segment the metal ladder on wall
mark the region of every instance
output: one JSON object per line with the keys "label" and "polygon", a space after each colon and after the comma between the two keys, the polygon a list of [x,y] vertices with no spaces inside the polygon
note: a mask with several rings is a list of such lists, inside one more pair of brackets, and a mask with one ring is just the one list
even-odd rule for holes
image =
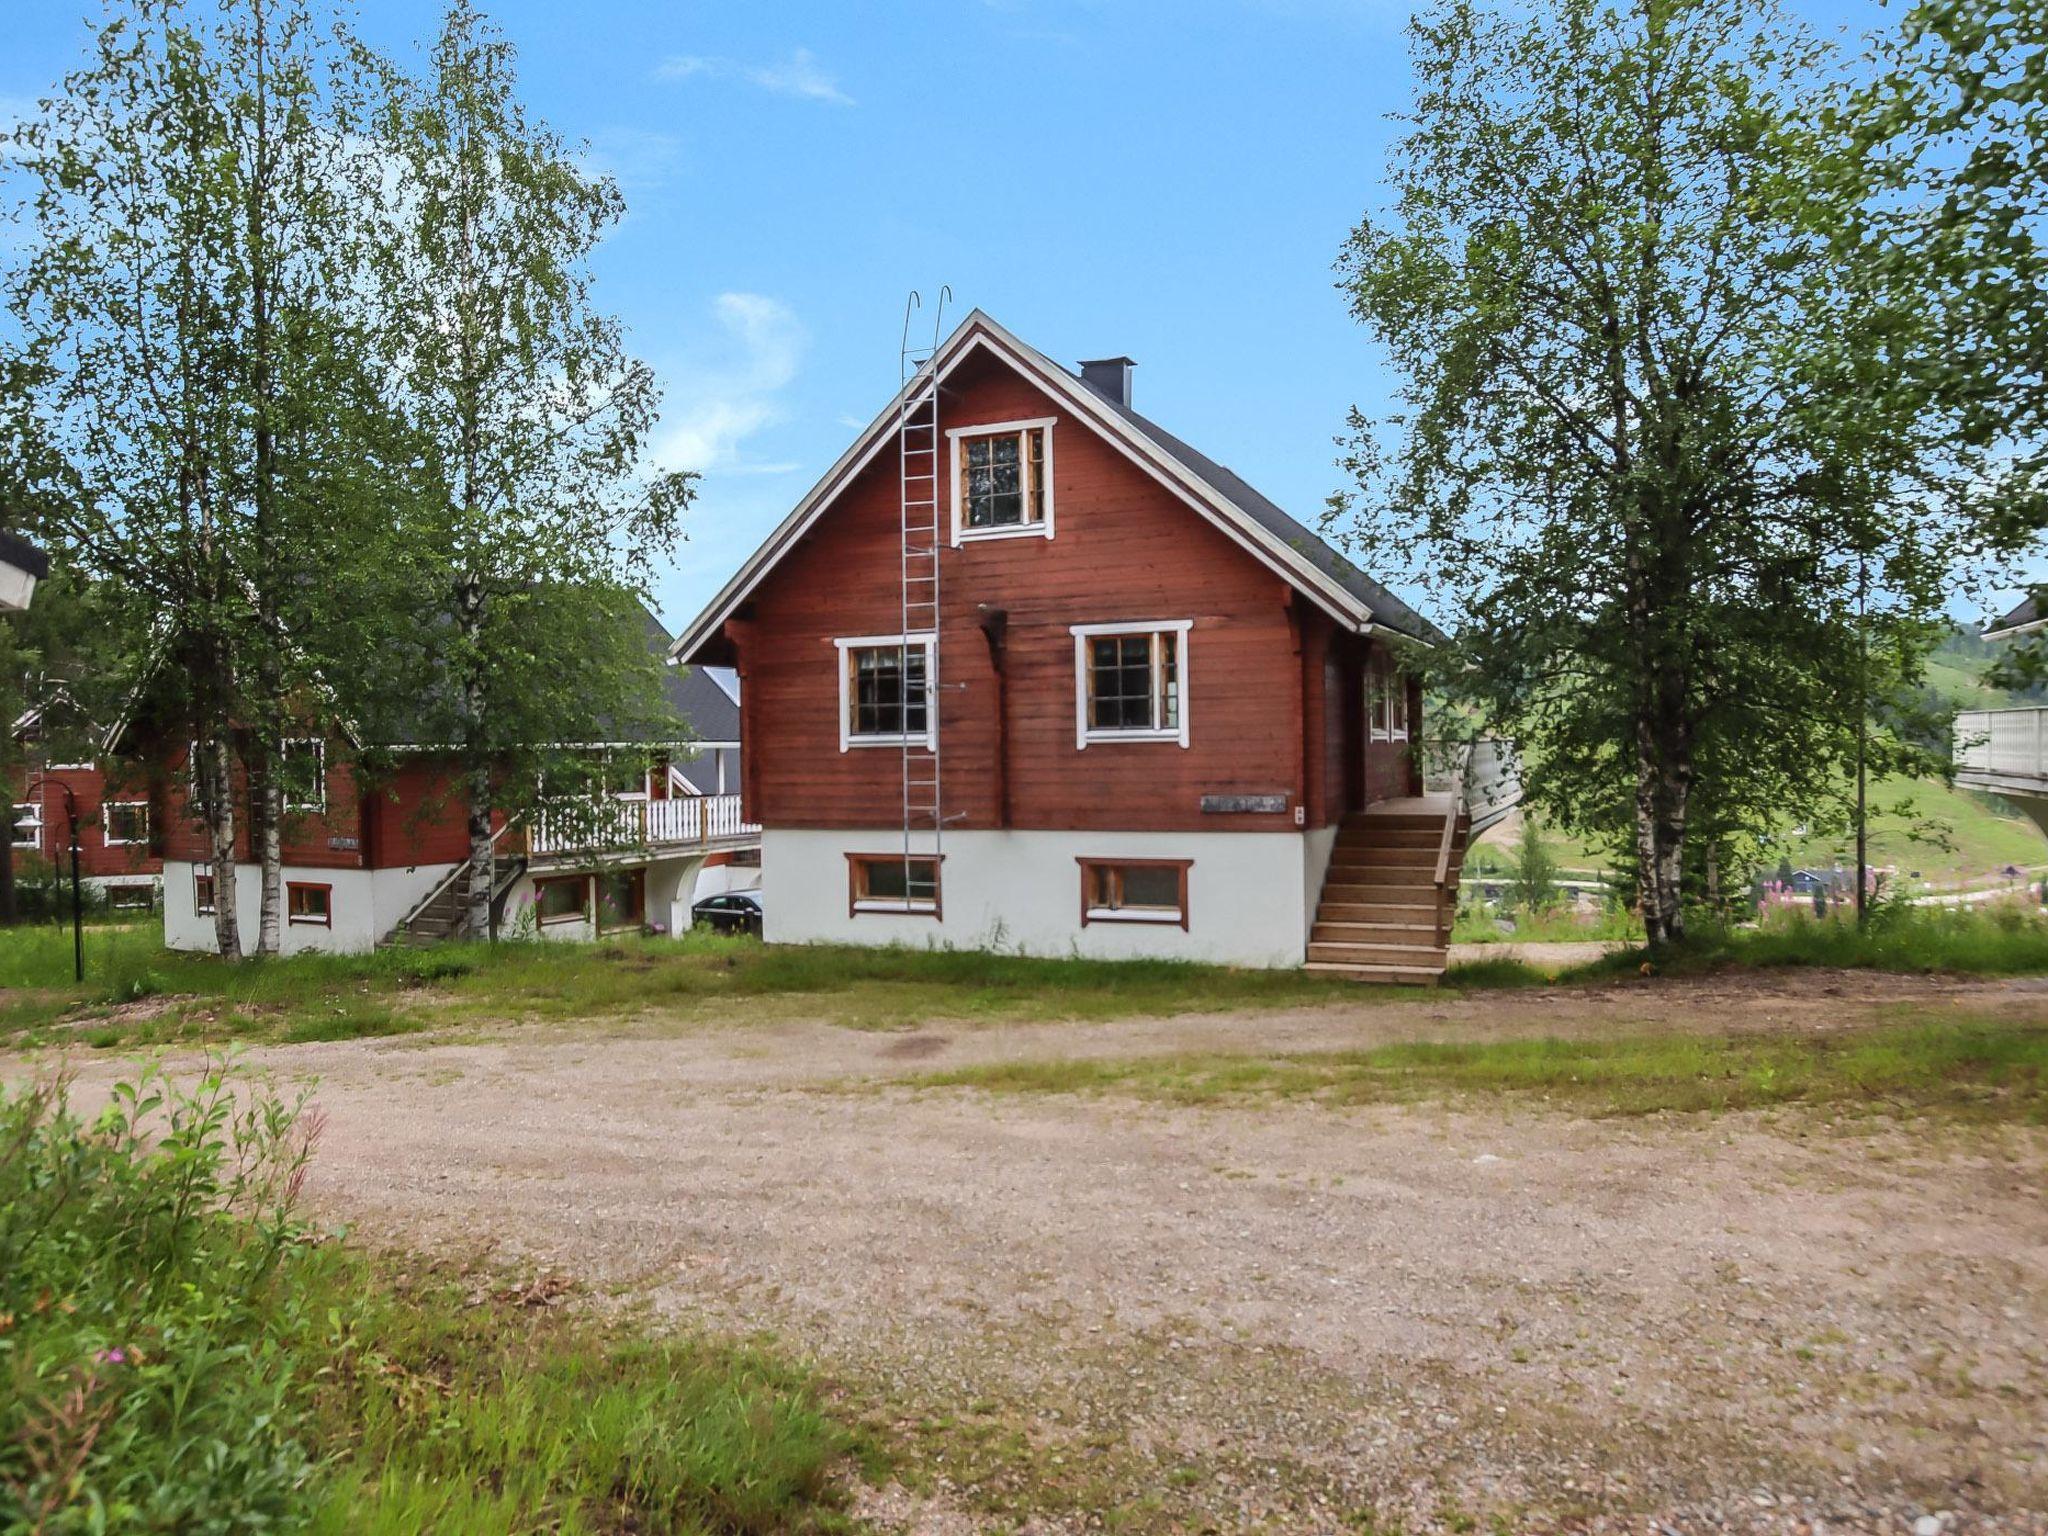
{"label": "metal ladder on wall", "polygon": [[[944,823],[941,740],[940,553],[944,540],[941,524],[938,379],[929,369],[939,345],[945,303],[951,298],[950,288],[942,286],[935,306],[930,344],[912,344],[911,324],[922,298],[913,290],[906,303],[900,355],[901,384],[898,423],[900,504],[900,666],[905,712],[901,764],[904,890],[909,899],[913,853],[922,860],[924,852],[912,849],[914,833],[929,829],[934,873],[940,856]],[[927,725],[926,738],[914,741],[909,730],[911,636],[925,635],[923,688]]]}

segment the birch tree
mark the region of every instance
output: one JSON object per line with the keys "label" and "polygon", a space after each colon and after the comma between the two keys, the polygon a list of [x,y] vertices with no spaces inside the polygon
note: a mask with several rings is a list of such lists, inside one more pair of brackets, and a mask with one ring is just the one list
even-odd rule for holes
{"label": "birch tree", "polygon": [[383,345],[399,414],[419,454],[418,491],[403,531],[404,558],[424,596],[411,637],[423,684],[411,694],[415,729],[457,752],[470,844],[465,920],[472,934],[487,933],[496,876],[492,810],[527,802],[551,747],[625,736],[628,719],[653,712],[658,677],[625,607],[653,560],[670,549],[691,490],[687,474],[642,474],[641,458],[659,399],[652,371],[628,355],[619,324],[594,304],[590,256],[624,210],[619,192],[554,132],[529,118],[518,98],[512,48],[466,0],[449,9],[421,81],[394,81],[376,138],[387,219],[379,238]]}
{"label": "birch tree", "polygon": [[[1531,800],[1569,828],[1604,835],[1628,848],[1651,944],[1683,937],[1688,875],[1699,867],[1698,811],[1717,840],[1838,802],[1864,723],[1850,708],[1874,664],[1911,679],[1963,533],[1956,492],[1973,470],[1936,393],[1899,359],[1926,355],[1935,340],[1924,312],[1871,279],[1841,232],[1859,225],[1863,194],[1826,110],[1842,101],[1836,62],[1800,30],[1754,0],[1542,0],[1509,15],[1445,0],[1410,25],[1419,94],[1389,157],[1390,201],[1358,225],[1340,265],[1353,313],[1389,356],[1400,379],[1398,409],[1379,419],[1357,414],[1349,464],[1360,484],[1333,518],[1384,566],[1404,565],[1461,626],[1442,676],[1525,750]],[[1911,743],[1880,725],[1871,752],[1904,754]]]}

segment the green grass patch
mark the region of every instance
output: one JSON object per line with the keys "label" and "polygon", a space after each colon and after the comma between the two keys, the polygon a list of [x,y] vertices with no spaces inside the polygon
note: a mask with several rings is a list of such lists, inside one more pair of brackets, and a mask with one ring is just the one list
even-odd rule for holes
{"label": "green grass patch", "polygon": [[184,1091],[152,1075],[117,1091],[109,1112],[90,1124],[72,1113],[60,1084],[42,1080],[0,1096],[0,1418],[0,1530],[176,1530],[380,1533],[744,1533],[846,1529],[833,1488],[855,1441],[826,1414],[805,1375],[760,1350],[704,1339],[657,1340],[564,1305],[560,1286],[509,1286],[443,1268],[410,1269],[336,1241],[318,1242],[293,1213],[314,1130],[292,1106],[214,1072]]}
{"label": "green grass patch", "polygon": [[1990,1021],[1894,1023],[1829,1035],[1639,1035],[1613,1039],[1544,1038],[1464,1043],[1405,1042],[1363,1051],[1272,1055],[1206,1054],[1115,1060],[1005,1062],[919,1075],[909,1081],[919,1088],[968,1088],[1010,1093],[1119,1093],[1184,1105],[1304,1098],[1339,1105],[1499,1093],[1538,1097],[1593,1114],[1743,1110],[1791,1103],[1961,1114],[2030,1123],[2048,1121],[2048,1026]]}
{"label": "green grass patch", "polygon": [[764,945],[755,940],[699,935],[572,944],[517,942],[389,949],[366,955],[309,954],[236,964],[162,949],[151,926],[109,931],[97,953],[89,951],[86,985],[71,984],[69,950],[56,951],[44,930],[0,930],[0,965],[23,990],[0,1005],[0,1032],[30,1046],[83,1035],[96,1045],[156,1045],[224,1039],[325,1040],[394,1034],[450,1024],[644,1017],[702,1022],[815,1016],[855,1028],[902,1028],[927,1020],[1095,1020],[1138,1015],[1328,1003],[1357,997],[1351,983],[1303,971],[1238,969],[1181,962],[1031,958],[966,950]]}
{"label": "green grass patch", "polygon": [[1847,911],[1819,919],[1800,906],[1776,910],[1759,924],[1737,927],[1696,920],[1684,944],[1669,947],[1652,961],[1646,949],[1619,951],[1565,974],[1578,980],[1638,972],[1648,962],[1661,974],[1686,975],[1726,970],[1807,967],[1998,976],[2048,973],[2048,916],[2026,902],[2002,902],[1968,907],[1892,904],[1878,907],[1861,927]]}

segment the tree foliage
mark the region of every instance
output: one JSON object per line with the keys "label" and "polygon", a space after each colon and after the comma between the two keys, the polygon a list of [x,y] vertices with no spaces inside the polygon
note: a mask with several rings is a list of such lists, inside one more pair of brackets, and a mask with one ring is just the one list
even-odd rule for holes
{"label": "tree foliage", "polygon": [[[1440,682],[1522,746],[1530,797],[1553,822],[1630,848],[1651,942],[1682,936],[1684,897],[1710,843],[1740,849],[1771,827],[1837,805],[1867,699],[1915,676],[1963,529],[1954,490],[1982,465],[1957,443],[1937,389],[1899,361],[1934,345],[1934,325],[1901,291],[1875,283],[1840,238],[1865,196],[1844,137],[1820,110],[1842,87],[1832,56],[1774,10],[1745,0],[1542,0],[1513,15],[1444,0],[1410,26],[1419,95],[1389,158],[1390,201],[1358,225],[1340,267],[1355,316],[1389,355],[1402,381],[1399,412],[1379,421],[1357,413],[1349,465],[1360,486],[1334,509],[1335,524],[1464,619]],[[1878,721],[1871,751],[1880,770],[1907,768],[1916,742]]]}

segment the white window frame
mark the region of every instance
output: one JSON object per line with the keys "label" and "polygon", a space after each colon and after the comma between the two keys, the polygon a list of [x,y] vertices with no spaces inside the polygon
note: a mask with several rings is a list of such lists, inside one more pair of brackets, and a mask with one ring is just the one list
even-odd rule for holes
{"label": "white window frame", "polygon": [[[1118,742],[1175,742],[1184,749],[1190,745],[1190,680],[1189,664],[1191,619],[1071,625],[1069,629],[1074,641],[1077,749]],[[1175,645],[1175,671],[1179,686],[1177,726],[1163,729],[1127,730],[1095,729],[1089,725],[1088,671],[1087,647],[1093,638],[1108,636],[1172,633]],[[1154,688],[1160,688],[1160,680],[1155,670]]]}
{"label": "white window frame", "polygon": [[[956,547],[968,542],[1017,538],[1040,537],[1050,540],[1054,537],[1054,428],[1058,418],[1045,417],[948,428],[950,455],[950,490],[952,543]],[[1011,435],[1020,436],[1032,430],[1044,430],[1044,480],[1040,487],[1042,515],[1038,521],[990,528],[974,528],[966,525],[962,491],[962,439]]]}
{"label": "white window frame", "polygon": [[195,917],[213,916],[217,910],[218,891],[217,883],[214,887],[214,902],[201,906],[198,899],[198,882],[203,879],[211,883],[213,879],[213,867],[208,864],[194,864],[192,868],[192,885],[193,902]]}
{"label": "white window frame", "polygon": [[300,802],[286,798],[283,803],[285,812],[324,815],[328,806],[327,783],[327,768],[324,738],[308,738],[286,738],[281,742],[278,762],[281,768],[287,750],[295,746],[307,745],[314,749],[317,766],[318,799],[313,802]]}
{"label": "white window frame", "polygon": [[1370,740],[1374,742],[1405,742],[1410,739],[1405,680],[1397,670],[1383,660],[1367,664],[1367,704]]}
{"label": "white window frame", "polygon": [[[130,800],[104,801],[101,808],[102,845],[110,847],[147,845],[150,839],[150,802],[145,800]],[[107,816],[108,809],[139,809],[142,813],[142,836],[138,838],[118,838],[111,835],[112,825]]]}
{"label": "white window frame", "polygon": [[[41,852],[46,828],[43,803],[39,799],[26,802],[10,802],[13,808],[10,832],[13,849]],[[33,828],[31,840],[23,841],[23,828]]]}
{"label": "white window frame", "polygon": [[[929,750],[935,749],[937,726],[937,698],[932,682],[936,636],[928,631],[914,634],[837,638],[834,642],[838,681],[839,746],[842,753],[855,748],[921,746]],[[850,682],[850,652],[854,650],[914,648],[923,649],[926,684],[926,729],[921,733],[856,734],[852,729],[853,699]]]}

